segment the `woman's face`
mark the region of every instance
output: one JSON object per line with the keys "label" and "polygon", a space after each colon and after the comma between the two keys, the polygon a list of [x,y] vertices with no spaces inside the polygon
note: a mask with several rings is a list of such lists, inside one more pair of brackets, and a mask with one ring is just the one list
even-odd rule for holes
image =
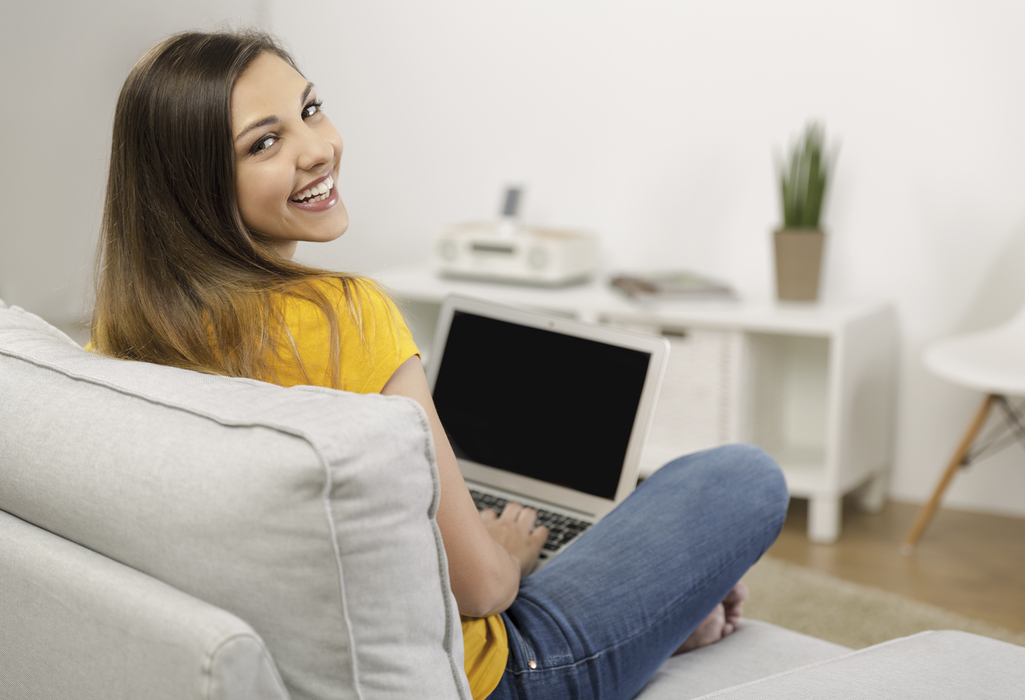
{"label": "woman's face", "polygon": [[265,52],[258,56],[236,82],[231,93],[231,117],[236,163],[236,197],[243,221],[252,232],[265,238],[282,257],[292,258],[298,241],[324,242],[334,240],[344,233],[348,225],[348,214],[338,194],[336,186],[343,147],[340,135],[320,108],[313,86],[285,61],[273,54]]}

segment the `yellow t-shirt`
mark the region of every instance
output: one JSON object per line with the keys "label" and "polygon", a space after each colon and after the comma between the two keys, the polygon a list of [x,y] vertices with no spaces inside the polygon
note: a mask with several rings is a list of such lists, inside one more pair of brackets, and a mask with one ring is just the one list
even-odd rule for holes
{"label": "yellow t-shirt", "polygon": [[[333,369],[331,362],[331,329],[322,310],[313,302],[290,295],[282,295],[281,315],[288,332],[283,334],[277,356],[271,359],[272,381],[283,386],[292,386],[301,384],[332,387],[332,370],[336,372],[339,383],[335,388],[357,393],[379,393],[397,368],[411,357],[419,353],[410,333],[395,305],[371,283],[358,281],[351,283],[352,293],[351,305],[347,303],[341,282],[336,280],[314,280],[310,284],[314,291],[320,293],[336,312],[338,326],[339,364]],[[294,353],[288,345],[294,343]]]}
{"label": "yellow t-shirt", "polygon": [[474,700],[483,700],[497,687],[505,669],[508,657],[508,635],[502,618],[498,615],[492,615],[484,618],[461,616],[461,623],[464,640],[464,668]]}
{"label": "yellow t-shirt", "polygon": [[[353,307],[354,319],[348,311],[340,283],[332,280],[318,280],[312,284],[330,300],[338,315],[340,351],[339,379],[343,390],[359,393],[378,393],[399,366],[418,352],[409,330],[392,302],[371,284],[356,283]],[[330,329],[321,310],[313,302],[284,296],[283,317],[294,343],[301,366],[287,350],[279,353],[273,368],[277,375],[275,382],[285,386],[309,384],[331,387],[330,346]],[[484,618],[461,617],[465,656],[465,670],[474,700],[486,698],[498,684],[504,671],[508,655],[508,640],[504,623],[499,615]],[[358,325],[362,325],[362,340]]]}

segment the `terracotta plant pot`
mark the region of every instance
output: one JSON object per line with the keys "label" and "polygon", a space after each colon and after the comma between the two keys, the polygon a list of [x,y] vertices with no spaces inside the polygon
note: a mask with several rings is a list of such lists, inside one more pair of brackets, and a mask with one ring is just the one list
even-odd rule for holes
{"label": "terracotta plant pot", "polygon": [[782,229],[774,232],[776,268],[777,296],[779,300],[792,301],[817,301],[821,266],[824,235],[822,229]]}

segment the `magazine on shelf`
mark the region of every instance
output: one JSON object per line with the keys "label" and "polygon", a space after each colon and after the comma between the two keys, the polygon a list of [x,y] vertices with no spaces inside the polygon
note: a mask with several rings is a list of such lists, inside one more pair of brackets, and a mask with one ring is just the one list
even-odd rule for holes
{"label": "magazine on shelf", "polygon": [[733,300],[737,298],[735,291],[729,284],[693,272],[677,270],[671,271],[621,274],[613,276],[610,282],[612,286],[634,299],[666,300],[707,299]]}

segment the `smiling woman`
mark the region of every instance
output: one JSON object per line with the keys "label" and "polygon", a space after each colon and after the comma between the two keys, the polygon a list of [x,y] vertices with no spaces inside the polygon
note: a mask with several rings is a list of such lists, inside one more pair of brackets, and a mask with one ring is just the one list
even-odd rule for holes
{"label": "smiling woman", "polygon": [[[363,337],[364,302],[383,308],[386,321],[394,321],[394,311],[370,281],[292,263],[297,241],[330,241],[345,233],[349,218],[336,189],[342,151],[342,139],[320,107],[314,88],[296,68],[291,58],[269,37],[259,33],[221,34],[187,33],[171,37],[148,52],[129,73],[117,103],[107,193],[96,273],[97,286],[91,345],[94,350],[116,357],[168,364],[211,373],[304,383],[317,379],[341,389],[338,308],[349,309],[359,338]],[[308,306],[320,313],[329,337],[321,362],[300,359],[288,320]]]}

